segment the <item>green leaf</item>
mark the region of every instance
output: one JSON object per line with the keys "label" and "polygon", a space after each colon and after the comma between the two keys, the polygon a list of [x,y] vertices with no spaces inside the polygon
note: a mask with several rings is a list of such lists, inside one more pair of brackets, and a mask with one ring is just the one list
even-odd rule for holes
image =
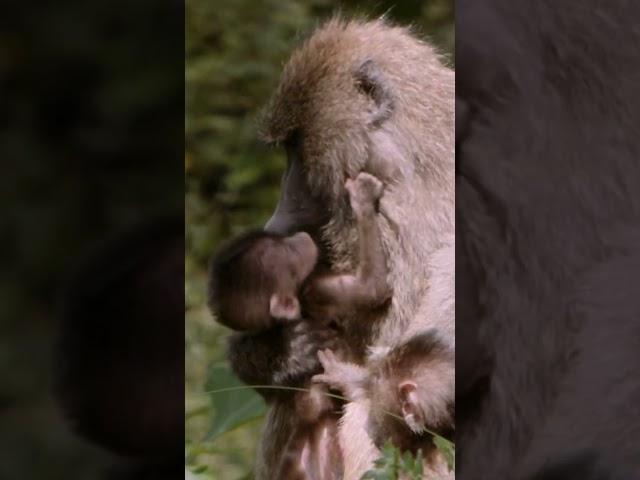
{"label": "green leaf", "polygon": [[424,472],[423,469],[423,459],[422,452],[420,449],[415,459],[415,465],[413,470],[412,471],[414,480],[422,480]]}
{"label": "green leaf", "polygon": [[[423,458],[421,450],[414,456],[411,452],[407,451],[402,454],[400,450],[389,442],[386,442],[382,449],[382,456],[374,461],[374,469],[368,471],[363,475],[362,480],[397,480],[400,478],[409,478],[412,480],[422,480],[424,472],[423,469]],[[449,464],[450,468],[454,468],[454,462],[455,452],[453,443],[441,437],[436,436],[433,438],[438,439],[436,444],[446,457]]]}
{"label": "green leaf", "polygon": [[[239,427],[264,416],[266,407],[261,397],[251,389],[242,389],[212,393],[210,397],[214,412],[212,425],[206,439],[212,440]],[[215,390],[239,386],[243,385],[233,374],[226,365],[215,365],[210,370],[206,390]]]}
{"label": "green leaf", "polygon": [[435,445],[438,449],[444,456],[448,464],[450,470],[453,471],[455,468],[455,445],[448,440],[442,437],[438,436],[434,436],[433,440]]}
{"label": "green leaf", "polygon": [[367,472],[363,475],[362,480],[398,480],[398,476],[400,468],[400,451],[389,442],[386,442],[382,449],[382,457],[374,461],[375,468]]}

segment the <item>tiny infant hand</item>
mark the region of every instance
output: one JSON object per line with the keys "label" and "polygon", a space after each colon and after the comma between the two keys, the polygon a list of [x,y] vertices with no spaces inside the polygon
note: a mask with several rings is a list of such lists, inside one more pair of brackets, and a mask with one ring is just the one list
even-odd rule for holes
{"label": "tiny infant hand", "polygon": [[372,175],[361,171],[355,179],[348,179],[345,184],[345,187],[349,193],[351,207],[356,216],[373,213],[376,211],[377,202],[382,196],[384,187],[381,181]]}

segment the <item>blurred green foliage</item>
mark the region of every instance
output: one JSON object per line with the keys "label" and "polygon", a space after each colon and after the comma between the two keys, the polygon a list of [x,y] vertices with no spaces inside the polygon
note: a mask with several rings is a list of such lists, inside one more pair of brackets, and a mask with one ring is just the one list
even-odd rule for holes
{"label": "blurred green foliage", "polygon": [[214,374],[225,378],[224,343],[227,331],[213,322],[205,308],[205,280],[208,260],[220,241],[248,228],[263,224],[272,211],[278,199],[280,176],[286,163],[283,152],[267,148],[256,140],[256,116],[277,84],[282,65],[300,38],[325,18],[339,12],[373,17],[386,13],[393,21],[414,25],[450,56],[454,48],[453,0],[425,0],[381,1],[371,5],[363,2],[327,0],[239,0],[232,2],[212,2],[208,0],[186,0],[186,116],[185,120],[186,250],[186,449],[187,465],[195,479],[241,479],[250,473],[261,422],[253,422],[225,433],[219,428],[235,410],[258,396],[251,392],[239,402],[221,398],[238,392],[206,394],[212,387],[223,388],[227,383],[212,379]]}
{"label": "blurred green foliage", "polygon": [[415,458],[409,451],[403,454],[388,441],[382,448],[382,456],[374,462],[374,469],[365,473],[362,480],[399,480],[402,475],[409,480],[421,480],[423,477],[423,464],[421,451],[420,450]]}

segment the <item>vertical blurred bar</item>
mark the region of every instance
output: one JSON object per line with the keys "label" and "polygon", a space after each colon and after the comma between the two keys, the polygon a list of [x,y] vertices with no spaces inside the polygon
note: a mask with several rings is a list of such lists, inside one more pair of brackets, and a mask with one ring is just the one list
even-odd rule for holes
{"label": "vertical blurred bar", "polygon": [[640,479],[640,148],[640,3],[621,0],[599,1],[456,0],[456,330],[457,476],[458,480],[525,479]]}
{"label": "vertical blurred bar", "polygon": [[0,246],[0,479],[46,478],[51,479],[179,479],[184,473],[184,161],[184,4],[175,0],[95,1],[66,0],[62,2],[14,3],[5,6],[0,23],[0,155]]}

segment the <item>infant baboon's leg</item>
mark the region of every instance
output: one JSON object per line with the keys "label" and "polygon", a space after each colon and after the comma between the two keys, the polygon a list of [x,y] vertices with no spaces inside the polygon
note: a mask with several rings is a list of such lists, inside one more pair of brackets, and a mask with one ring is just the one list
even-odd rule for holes
{"label": "infant baboon's leg", "polygon": [[308,468],[307,464],[311,449],[311,441],[309,431],[311,427],[305,424],[297,427],[284,448],[280,465],[277,471],[277,478],[296,480],[304,480],[310,477],[307,473]]}
{"label": "infant baboon's leg", "polygon": [[319,280],[315,287],[321,292],[323,297],[334,298],[352,306],[374,308],[381,305],[391,297],[392,290],[387,281],[388,272],[385,255],[382,246],[380,231],[376,222],[377,204],[382,195],[384,188],[382,182],[375,177],[362,171],[354,180],[348,179],[345,186],[349,193],[351,206],[357,221],[358,237],[358,266],[355,274],[346,274],[326,277]]}
{"label": "infant baboon's leg", "polygon": [[276,478],[285,480],[331,480],[339,477],[333,472],[342,470],[342,462],[341,453],[337,447],[337,424],[338,420],[332,412],[333,404],[331,398],[327,396],[326,385],[312,384],[307,392],[296,392],[295,399],[295,411],[299,421],[285,446]]}

